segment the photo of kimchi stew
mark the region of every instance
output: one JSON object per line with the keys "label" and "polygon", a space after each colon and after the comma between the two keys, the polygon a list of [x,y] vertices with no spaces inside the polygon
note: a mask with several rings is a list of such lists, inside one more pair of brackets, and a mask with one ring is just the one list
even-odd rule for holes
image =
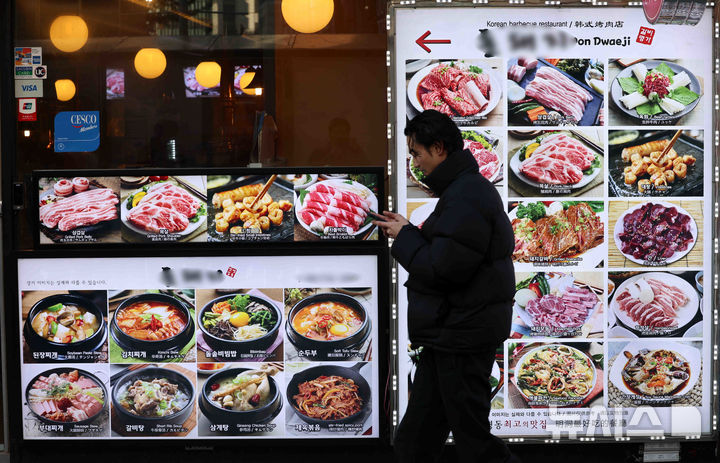
{"label": "photo of kimchi stew", "polygon": [[117,315],[117,325],[124,333],[136,339],[148,341],[159,341],[171,338],[182,332],[188,322],[186,315],[179,309],[165,302],[149,301],[143,301],[134,303],[120,310]]}
{"label": "photo of kimchi stew", "polygon": [[293,396],[294,406],[300,413],[309,417],[324,420],[334,420],[346,418],[354,415],[362,411],[363,400],[359,393],[358,385],[351,379],[333,375],[331,376],[321,376],[313,380],[304,382],[299,384],[299,393]]}
{"label": "photo of kimchi stew", "polygon": [[623,383],[635,394],[647,396],[666,396],[675,394],[683,388],[690,378],[690,364],[683,356],[670,350],[662,349],[649,350],[641,348],[635,356],[625,350],[624,355],[628,359],[622,371]]}
{"label": "photo of kimchi stew", "polygon": [[530,400],[547,399],[557,399],[570,402],[583,400],[591,391],[594,385],[595,373],[595,368],[590,358],[575,348],[563,345],[549,345],[531,351],[522,358],[516,369],[517,386],[526,398]]}

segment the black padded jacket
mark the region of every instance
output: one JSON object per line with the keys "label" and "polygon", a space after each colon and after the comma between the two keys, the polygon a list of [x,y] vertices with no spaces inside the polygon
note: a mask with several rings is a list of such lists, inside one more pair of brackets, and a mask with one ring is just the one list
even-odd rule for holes
{"label": "black padded jacket", "polygon": [[468,150],[453,152],[426,177],[425,182],[439,198],[436,208],[420,228],[409,224],[402,228],[392,245],[392,255],[407,270],[408,324],[410,340],[414,347],[425,346],[449,352],[476,352],[498,347],[509,335],[515,286],[514,268],[511,258],[514,247],[513,231],[501,199],[495,187],[478,172],[477,162]]}

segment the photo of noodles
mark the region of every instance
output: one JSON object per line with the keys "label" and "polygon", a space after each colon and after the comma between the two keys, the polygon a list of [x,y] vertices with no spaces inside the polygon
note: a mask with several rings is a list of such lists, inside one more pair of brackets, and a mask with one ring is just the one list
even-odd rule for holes
{"label": "photo of noodles", "polygon": [[326,420],[334,420],[346,418],[359,413],[362,409],[363,401],[359,394],[359,388],[352,379],[334,375],[332,376],[321,376],[313,380],[304,382],[299,384],[299,393],[293,396],[294,406],[299,412],[311,418]]}
{"label": "photo of noodles", "polygon": [[523,356],[515,369],[517,387],[526,398],[531,401],[574,402],[580,403],[592,391],[595,381],[595,368],[589,357],[575,348],[565,345],[552,344],[532,350]]}

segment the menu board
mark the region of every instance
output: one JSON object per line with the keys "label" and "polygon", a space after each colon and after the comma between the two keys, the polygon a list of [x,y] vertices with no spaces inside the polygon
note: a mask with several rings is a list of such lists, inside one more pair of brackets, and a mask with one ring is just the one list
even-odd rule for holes
{"label": "menu board", "polygon": [[[648,25],[640,8],[601,8],[585,9],[524,7],[508,9],[460,6],[413,8],[393,9],[394,119],[397,210],[419,227],[432,214],[438,200],[414,164],[402,135],[407,122],[428,108],[447,114],[461,130],[465,148],[476,158],[480,174],[495,185],[514,229],[516,284],[511,335],[498,350],[492,372],[491,427],[496,436],[532,438],[654,436],[701,436],[712,432],[712,333],[711,298],[704,295],[704,276],[711,273],[712,81],[711,14],[694,27]],[[399,419],[404,413],[415,372],[407,329],[408,303],[403,285],[408,273],[398,267],[398,361]],[[662,152],[673,138],[672,150]]]}
{"label": "menu board", "polygon": [[378,257],[373,255],[331,256],[21,259],[18,264],[20,338],[22,357],[22,422],[24,439],[118,439],[126,437],[149,439],[221,438],[370,438],[379,436],[378,308]]}
{"label": "menu board", "polygon": [[382,203],[380,176],[376,173],[288,172],[284,173],[203,175],[179,174],[135,176],[113,175],[86,176],[87,174],[62,171],[37,175],[38,245],[146,243],[170,244],[177,243],[291,242],[296,241],[378,241],[378,231],[370,213],[381,211]]}

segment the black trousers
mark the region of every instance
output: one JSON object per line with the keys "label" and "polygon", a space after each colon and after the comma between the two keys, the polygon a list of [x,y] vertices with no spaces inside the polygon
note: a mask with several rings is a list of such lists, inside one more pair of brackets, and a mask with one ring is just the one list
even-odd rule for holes
{"label": "black trousers", "polygon": [[439,460],[445,442],[451,430],[455,441],[458,460],[464,462],[502,463],[510,458],[510,453],[503,441],[491,434],[489,420],[491,387],[489,381],[496,350],[479,353],[467,354],[446,353],[425,348],[420,356],[406,412],[398,428],[394,443],[396,456],[401,463],[434,462]]}

